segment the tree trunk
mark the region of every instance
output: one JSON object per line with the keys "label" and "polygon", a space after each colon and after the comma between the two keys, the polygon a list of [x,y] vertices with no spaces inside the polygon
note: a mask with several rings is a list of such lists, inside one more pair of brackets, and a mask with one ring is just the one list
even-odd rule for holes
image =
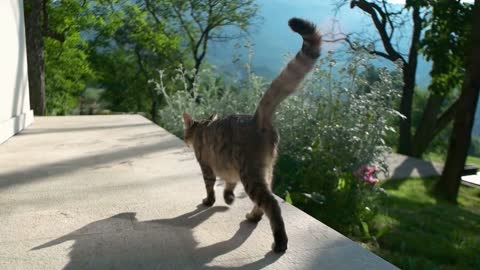
{"label": "tree trunk", "polygon": [[461,175],[464,167],[471,138],[471,134],[480,87],[480,47],[477,46],[480,44],[480,0],[475,0],[472,17],[473,18],[471,46],[472,45],[471,59],[467,59],[466,73],[462,87],[462,91],[459,100],[459,105],[454,120],[454,127],[450,139],[450,143],[447,158],[442,176],[435,186],[435,193],[438,198],[444,199],[456,204]]}
{"label": "tree trunk", "polygon": [[411,126],[412,122],[411,118],[412,114],[412,108],[413,96],[415,84],[416,60],[413,66],[410,63],[405,65],[403,68],[403,84],[404,82],[403,90],[400,107],[400,113],[404,115],[406,118],[400,120],[399,143],[398,149],[398,153],[406,155],[410,155],[411,153],[412,138],[411,131]]}
{"label": "tree trunk", "polygon": [[407,119],[402,119],[400,123],[399,133],[399,142],[398,151],[400,154],[411,155],[412,149],[412,135],[411,131],[412,119],[411,120],[412,112],[412,107],[415,84],[417,66],[418,56],[418,47],[420,39],[422,27],[422,19],[420,13],[420,7],[415,5],[412,12],[413,28],[412,39],[409,50],[408,58],[408,62],[403,65],[403,84],[404,82],[402,97],[400,107],[400,113],[404,115]]}
{"label": "tree trunk", "polygon": [[154,96],[152,97],[151,114],[151,118],[154,123],[158,124],[157,114],[158,112],[158,101],[156,97]]}
{"label": "tree trunk", "polygon": [[26,35],[27,55],[29,86],[30,105],[33,110],[35,115],[45,115],[45,77],[44,54],[44,49],[41,18],[42,14],[42,4],[43,0],[25,0],[25,21]]}
{"label": "tree trunk", "polygon": [[[194,88],[194,84],[199,73],[200,69],[205,53],[198,55],[197,56],[198,52],[194,52],[194,58],[195,62],[194,67],[194,71],[192,75],[191,76],[187,76],[187,85],[188,89],[187,90],[193,99],[194,97],[195,99],[195,92],[194,94],[195,89]],[[196,99],[195,101],[198,103],[200,102]]]}
{"label": "tree trunk", "polygon": [[193,99],[195,97],[194,88],[194,83],[196,78],[196,74],[192,75],[187,75],[186,79],[187,83],[187,91]]}
{"label": "tree trunk", "polygon": [[430,144],[439,133],[446,128],[453,119],[456,111],[459,106],[458,100],[452,103],[449,108],[439,115],[441,105],[445,100],[445,96],[439,96],[436,94],[432,94],[428,100],[418,127],[413,141],[412,156],[421,158]]}
{"label": "tree trunk", "polygon": [[439,115],[441,106],[445,99],[445,95],[435,93],[430,90],[430,93],[417,129],[414,136],[412,144],[412,150],[411,155],[415,157],[421,158],[423,154],[431,143],[435,129],[438,115]]}

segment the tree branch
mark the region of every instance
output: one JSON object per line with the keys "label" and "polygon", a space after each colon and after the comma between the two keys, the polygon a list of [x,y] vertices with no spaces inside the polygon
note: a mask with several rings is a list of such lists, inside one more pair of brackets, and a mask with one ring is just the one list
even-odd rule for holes
{"label": "tree branch", "polygon": [[414,25],[413,27],[413,31],[411,45],[409,50],[409,54],[408,58],[409,60],[409,64],[415,63],[415,67],[417,62],[418,54],[418,44],[419,44],[422,27],[422,20],[420,16],[420,12],[419,7],[415,6],[413,8],[412,16]]}
{"label": "tree branch", "polygon": [[186,33],[189,39],[190,39],[190,43],[191,43],[193,47],[193,45],[195,42],[194,38],[187,25],[187,24],[183,18],[182,14],[181,13],[174,4],[173,6],[172,4],[172,8],[175,13],[177,16],[180,22],[182,27]]}
{"label": "tree branch", "polygon": [[[395,50],[391,42],[391,38],[387,32],[386,27],[386,19],[387,15],[381,8],[381,7],[374,3],[363,0],[352,0],[350,7],[352,8],[357,7],[365,12],[370,15],[377,30],[381,38],[384,47],[386,52],[390,56],[386,59],[392,60],[390,61],[395,61],[400,58],[403,63],[406,63],[405,59],[400,55],[400,53]],[[380,21],[379,15],[383,18]]]}
{"label": "tree branch", "polygon": [[323,42],[332,43],[340,41],[345,41],[353,51],[363,50],[371,54],[379,56],[391,61],[395,61],[399,58],[396,58],[389,54],[381,51],[368,49],[365,45],[357,46],[351,41],[349,37],[351,35],[347,35],[343,34],[345,36],[343,37],[330,40],[324,39],[322,40]]}
{"label": "tree branch", "polygon": [[195,8],[194,4],[192,0],[189,0],[190,6],[190,15],[195,23],[196,23],[202,33],[204,30],[204,28],[200,21],[194,13]]}

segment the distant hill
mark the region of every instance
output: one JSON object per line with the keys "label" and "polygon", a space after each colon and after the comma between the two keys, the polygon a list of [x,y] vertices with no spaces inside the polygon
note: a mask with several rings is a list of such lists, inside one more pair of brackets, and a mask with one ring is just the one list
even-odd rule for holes
{"label": "distant hill", "polygon": [[[254,55],[252,59],[253,69],[256,74],[273,80],[285,63],[285,55],[289,53],[294,54],[301,47],[301,39],[287,27],[287,21],[292,17],[302,17],[314,21],[324,33],[330,30],[330,21],[335,15],[335,0],[318,1],[304,0],[293,1],[289,0],[257,0],[260,7],[261,22],[255,27],[248,38],[253,44],[252,48]],[[229,42],[212,44],[206,59],[221,70],[239,77],[245,72],[243,66],[247,60],[247,48],[236,48],[235,44],[245,45],[246,40],[240,40]],[[369,18],[356,9],[345,7],[336,16],[344,33],[366,31],[366,34],[376,34],[370,24]],[[429,85],[430,79],[429,73],[432,65],[421,57],[418,62],[417,75],[417,83],[422,89]],[[477,106],[474,128],[472,134],[480,137],[480,110]],[[339,44],[324,43],[323,51],[331,50],[338,51],[343,50],[345,45]],[[408,52],[408,39],[400,43],[401,52]],[[411,31],[411,27],[407,25],[402,31],[407,35]],[[389,65],[386,60],[377,65]],[[232,63],[233,58],[238,58],[236,64]]]}
{"label": "distant hill", "polygon": [[[335,0],[322,1],[300,0],[293,1],[287,0],[258,0],[262,19],[252,30],[249,39],[253,44],[253,70],[258,74],[270,79],[278,73],[284,64],[284,56],[288,53],[295,53],[301,47],[301,39],[287,27],[287,21],[292,17],[302,17],[314,21],[324,33],[330,31],[331,19],[335,17]],[[211,46],[207,57],[208,61],[224,71],[229,73],[238,75],[242,73],[242,66],[247,60],[247,50],[243,48],[236,48],[235,44],[246,45],[247,39],[222,43],[216,43]],[[340,10],[336,17],[343,32],[365,32],[371,34],[376,34],[369,25],[369,18],[356,9],[350,9],[346,7]],[[426,60],[420,59],[418,69],[417,83],[422,87],[428,85],[430,79],[428,74],[431,66]],[[339,44],[324,43],[323,51],[331,50],[340,51],[344,49],[345,44]],[[404,45],[402,52],[408,52],[408,41],[403,41],[400,46]],[[412,31],[410,27],[405,26],[404,32]],[[232,64],[232,60],[237,57],[237,64]],[[388,65],[388,61],[384,61],[382,65]]]}

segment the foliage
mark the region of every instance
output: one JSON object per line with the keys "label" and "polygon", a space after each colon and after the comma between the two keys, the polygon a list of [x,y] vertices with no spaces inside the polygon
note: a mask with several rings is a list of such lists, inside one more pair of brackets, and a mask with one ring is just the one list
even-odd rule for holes
{"label": "foliage", "polygon": [[451,136],[449,142],[449,147],[445,164],[440,180],[436,183],[434,192],[438,198],[446,199],[452,203],[456,203],[460,184],[460,180],[468,152],[471,140],[471,136],[475,113],[478,101],[480,86],[480,81],[477,75],[480,73],[480,48],[475,45],[480,43],[480,2],[476,0],[472,11],[471,32],[467,39],[471,46],[470,50],[467,53],[469,60],[465,60],[465,76],[462,84],[460,96],[456,103],[458,107],[455,112],[453,127]]}
{"label": "foliage", "polygon": [[[367,222],[374,215],[376,208],[375,201],[381,191],[371,184],[366,183],[352,173],[362,165],[373,165],[384,169],[384,154],[388,149],[383,138],[392,128],[386,124],[390,118],[398,117],[399,113],[392,109],[400,94],[396,88],[398,78],[393,77],[388,70],[382,69],[379,73],[379,80],[371,85],[366,79],[367,73],[363,72],[369,64],[367,55],[358,54],[351,58],[344,67],[336,68],[333,55],[329,54],[308,78],[299,92],[282,103],[276,114],[275,124],[281,134],[280,155],[276,172],[276,193],[288,197],[291,202],[343,233],[364,234],[368,231]],[[182,131],[181,116],[183,112],[191,113],[196,118],[205,118],[214,113],[222,115],[234,113],[253,113],[265,86],[263,80],[249,72],[248,80],[238,83],[238,87],[227,87],[215,84],[215,77],[209,72],[200,76],[196,87],[196,97],[191,97],[186,91],[185,70],[179,69],[179,79],[185,87],[179,91],[172,91],[173,95],[168,94],[160,71],[160,80],[155,82],[156,89],[164,95],[168,105],[160,110],[161,124],[169,130],[181,137]],[[339,75],[336,79],[332,74],[338,70]],[[196,102],[198,95],[202,97],[200,103]]]}
{"label": "foliage", "polygon": [[106,88],[101,97],[108,102],[110,110],[117,111],[149,112],[154,121],[160,100],[153,89],[148,83],[148,79],[154,76],[155,68],[161,68],[179,63],[181,54],[179,37],[170,31],[165,20],[153,17],[144,6],[127,2],[117,1],[114,7],[100,4],[93,7],[92,12],[100,19],[98,24],[92,29],[90,43],[92,52],[90,58],[99,76],[99,86]]}
{"label": "foliage", "polygon": [[[182,113],[187,112],[191,114],[195,119],[204,119],[215,113],[220,115],[239,114],[252,114],[258,101],[263,93],[265,86],[263,79],[251,73],[248,80],[236,82],[236,86],[229,85],[224,83],[219,84],[219,80],[212,69],[204,69],[200,72],[194,86],[193,98],[188,92],[188,83],[187,78],[192,71],[185,70],[182,65],[176,70],[177,75],[174,79],[173,85],[179,88],[171,90],[166,88],[164,84],[163,71],[159,72],[159,80],[154,82],[156,90],[163,95],[166,101],[167,105],[159,111],[161,126],[178,136],[181,137],[183,133],[183,125],[181,119]],[[201,100],[200,104],[197,100]]]}
{"label": "foliage", "polygon": [[86,50],[87,46],[86,42],[81,38],[80,32],[83,26],[90,21],[94,21],[93,17],[86,15],[86,6],[81,4],[78,1],[66,0],[64,1],[46,1],[47,12],[44,13],[43,24],[43,32],[45,45],[46,85],[46,102],[47,114],[54,115],[63,115],[72,113],[72,110],[78,106],[78,100],[88,81],[94,79],[94,72],[87,58]]}
{"label": "foliage", "polygon": [[309,213],[343,233],[351,235],[357,235],[364,231],[364,225],[376,210],[375,202],[380,190],[360,183],[352,173],[363,165],[374,165],[384,169],[384,153],[390,149],[385,143],[384,138],[388,133],[395,130],[388,124],[392,118],[398,118],[399,113],[392,109],[398,100],[399,95],[398,84],[399,77],[392,77],[392,73],[385,69],[379,72],[379,81],[370,84],[368,80],[369,73],[363,71],[370,65],[365,55],[359,54],[352,58],[346,66],[338,69],[339,78],[333,79],[335,63],[331,54],[324,61],[324,68],[315,70],[311,80],[306,82],[305,89],[298,95],[290,98],[279,110],[277,120],[282,137],[281,154],[277,168],[277,192],[288,191],[294,204],[301,206]]}
{"label": "foliage", "polygon": [[[168,68],[182,63],[190,67],[194,61],[197,70],[204,58],[208,42],[232,39],[248,32],[257,11],[257,6],[253,0],[220,1],[200,0],[179,1],[157,0],[114,0],[76,1],[72,0],[58,1],[45,0],[45,8],[42,18],[44,36],[46,41],[47,69],[47,101],[50,114],[69,114],[76,107],[84,105],[85,89],[89,87],[104,89],[102,99],[112,111],[139,112],[147,112],[154,122],[163,100],[147,81],[154,76],[157,68],[167,70],[164,75],[170,83],[170,77],[174,75]],[[188,51],[192,51],[193,57],[185,56]],[[196,75],[196,71],[191,74],[190,79]]]}
{"label": "foliage", "polygon": [[145,0],[145,4],[148,10],[155,16],[162,16],[171,22],[178,33],[182,33],[182,36],[186,42],[186,47],[192,57],[194,64],[194,70],[188,77],[189,86],[189,91],[193,90],[191,85],[195,79],[205,58],[210,41],[226,41],[236,39],[247,33],[257,15],[258,7],[255,0],[233,0],[227,1],[205,0]]}
{"label": "foliage", "polygon": [[[384,0],[340,0],[336,2],[340,8],[350,2],[350,8],[357,8],[361,10],[370,18],[378,38],[371,38],[353,33],[348,34],[343,38],[351,48],[366,50],[373,54],[391,61],[399,59],[403,62],[403,77],[404,87],[399,111],[408,118],[399,122],[399,144],[397,149],[400,153],[420,157],[429,149],[430,143],[437,137],[444,137],[459,103],[453,101],[457,93],[453,90],[459,87],[463,79],[464,60],[468,59],[463,52],[469,51],[468,33],[471,31],[468,25],[471,16],[472,4],[464,1],[406,1],[404,6],[396,5]],[[420,53],[433,62],[430,74],[432,78],[431,84],[428,88],[428,98],[422,110],[420,120],[416,125],[411,122],[414,117],[411,113],[414,100],[415,81],[418,58]],[[398,50],[406,32],[410,32],[411,36],[407,39],[409,50],[403,53]],[[413,29],[404,32],[406,26]],[[445,139],[438,138],[436,143]]]}
{"label": "foliage", "polygon": [[408,179],[385,182],[382,187],[390,194],[382,199],[382,207],[379,213],[374,219],[371,228],[373,234],[380,234],[376,242],[369,242],[368,248],[390,262],[403,269],[480,269],[480,260],[478,254],[480,247],[480,237],[478,233],[480,226],[480,214],[478,206],[480,202],[480,193],[478,189],[462,186],[459,193],[458,206],[436,201],[429,193],[438,178],[428,178],[426,179]]}
{"label": "foliage", "polygon": [[94,73],[90,65],[87,60],[87,56],[81,47],[86,45],[80,38],[79,33],[69,35],[63,43],[50,38],[45,38],[45,46],[46,50],[45,54],[46,64],[46,90],[47,114],[52,115],[62,115],[71,114],[73,109],[78,106],[78,100],[85,88],[87,81],[93,79]]}
{"label": "foliage", "polygon": [[472,4],[459,1],[427,1],[431,7],[426,23],[429,26],[421,42],[422,53],[429,60],[434,62],[431,73],[432,82],[429,87],[430,91],[439,92],[449,92],[453,89],[457,89],[462,85],[465,63],[465,59],[468,59],[467,52],[471,52],[468,37],[470,36],[471,26]]}
{"label": "foliage", "polygon": [[[405,117],[405,118],[398,122],[399,129],[398,144],[397,152],[404,154],[411,155],[413,146],[412,142],[411,123],[411,110],[416,79],[416,75],[419,41],[420,41],[423,28],[424,17],[421,10],[425,4],[421,1],[406,1],[405,6],[395,5],[385,0],[373,0],[369,1],[363,0],[339,0],[337,3],[338,8],[344,6],[349,2],[352,9],[357,8],[371,19],[372,28],[375,29],[376,37],[366,37],[362,34],[343,34],[343,38],[352,49],[357,50],[364,50],[372,54],[392,62],[401,62],[402,66],[402,74],[403,88],[399,110]],[[404,33],[403,29],[407,23],[412,27],[407,39],[408,52],[401,52],[399,44],[404,37]]]}

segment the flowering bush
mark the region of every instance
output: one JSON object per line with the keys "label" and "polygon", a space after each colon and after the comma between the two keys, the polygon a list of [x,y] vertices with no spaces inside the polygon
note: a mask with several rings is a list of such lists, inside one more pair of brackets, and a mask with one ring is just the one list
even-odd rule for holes
{"label": "flowering bush", "polygon": [[300,207],[323,222],[345,234],[362,236],[368,232],[366,226],[375,213],[378,196],[384,192],[374,185],[378,180],[375,176],[378,170],[386,171],[385,154],[390,150],[384,139],[386,135],[394,130],[388,123],[402,116],[394,109],[400,95],[400,78],[393,72],[383,69],[378,70],[378,80],[369,80],[369,75],[366,71],[370,67],[368,55],[356,54],[339,68],[332,54],[328,54],[306,83],[303,90],[297,95],[287,100],[277,114],[277,120],[282,138],[280,156],[277,168],[276,189],[277,194],[285,194],[291,203]]}
{"label": "flowering bush", "polygon": [[213,69],[205,69],[200,72],[193,86],[193,96],[188,92],[187,73],[193,72],[186,70],[181,66],[175,70],[177,75],[169,85],[176,85],[178,89],[167,89],[163,81],[163,71],[159,71],[159,81],[151,80],[159,94],[162,95],[167,105],[162,108],[159,112],[160,122],[163,127],[179,137],[183,135],[183,124],[181,117],[184,112],[191,114],[196,119],[204,119],[217,112],[218,116],[233,114],[252,114],[265,89],[266,85],[262,78],[250,73],[246,80],[238,81],[234,81],[229,84],[221,82],[221,79],[215,73]]}
{"label": "flowering bush", "polygon": [[[275,126],[280,130],[280,154],[276,168],[274,191],[291,203],[303,209],[323,222],[345,234],[354,235],[368,235],[368,222],[375,213],[378,195],[384,193],[374,184],[378,181],[375,175],[378,170],[385,170],[385,154],[389,149],[384,140],[385,136],[394,130],[388,123],[402,115],[393,109],[398,101],[400,78],[385,68],[377,70],[376,79],[372,79],[367,70],[371,69],[369,55],[355,54],[342,65],[337,65],[332,53],[328,53],[305,81],[297,93],[284,101],[276,113]],[[198,118],[204,118],[214,113],[225,115],[233,113],[252,114],[267,86],[264,80],[248,71],[246,80],[233,82],[230,86],[220,83],[211,70],[202,71],[194,87],[194,97],[187,93],[184,72],[180,67],[176,85],[184,86],[180,91],[167,91],[161,81],[155,83],[157,89],[165,98],[167,105],[159,113],[163,127],[178,135],[182,134],[181,114],[186,111]]]}
{"label": "flowering bush", "polygon": [[366,182],[370,184],[374,184],[378,182],[378,179],[375,175],[377,171],[375,167],[371,166],[362,165],[358,170],[353,173],[355,177]]}

